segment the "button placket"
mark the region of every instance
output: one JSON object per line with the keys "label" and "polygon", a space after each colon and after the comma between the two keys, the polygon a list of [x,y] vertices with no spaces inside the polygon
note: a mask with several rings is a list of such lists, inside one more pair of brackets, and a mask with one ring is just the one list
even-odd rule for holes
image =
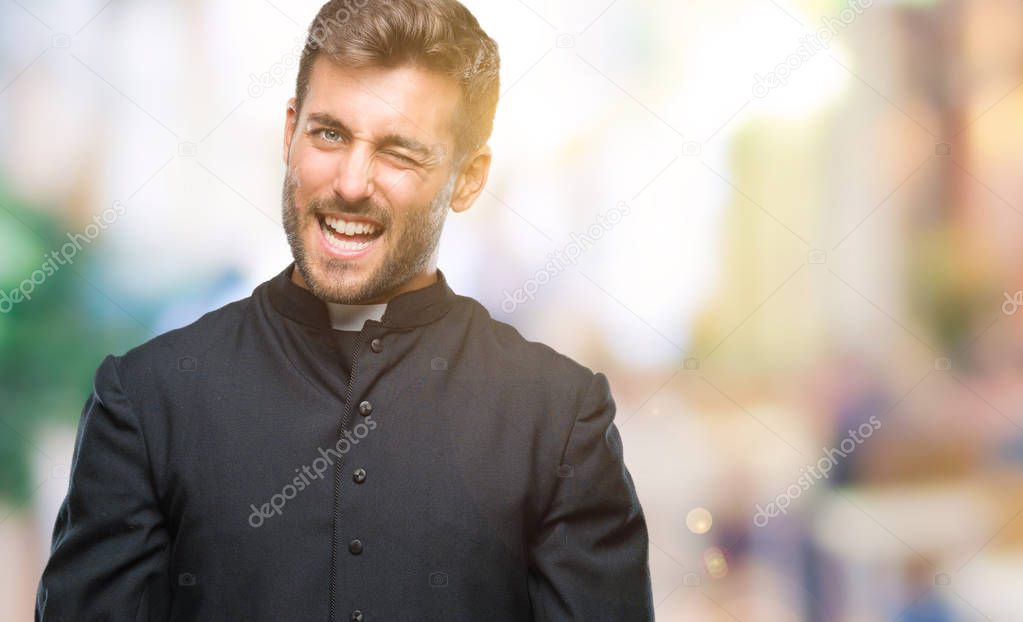
{"label": "button placket", "polygon": [[[356,370],[371,373],[381,359],[369,356],[365,351],[366,344],[373,353],[382,353],[382,342],[377,336],[368,342],[364,340],[360,342],[352,359],[351,372],[344,401],[344,416],[342,422],[342,434],[351,430],[351,411],[354,400],[362,391],[359,387],[367,387],[364,373],[359,377]],[[336,556],[337,542],[341,536],[339,517],[344,499],[339,480],[334,501],[334,528],[332,546],[331,581],[331,592],[330,613],[334,615],[337,591],[338,560]],[[354,556],[362,555],[364,547],[362,540],[355,538],[348,543],[349,553]],[[367,399],[356,404],[359,414],[363,417],[368,417],[372,412],[373,406]],[[358,485],[365,481],[366,471],[360,468],[352,475]],[[364,334],[375,332],[372,321],[367,321],[363,328]],[[342,465],[346,460],[338,460],[335,472],[337,479],[342,476]],[[354,610],[351,615],[352,620],[363,620],[363,613],[359,610]]]}

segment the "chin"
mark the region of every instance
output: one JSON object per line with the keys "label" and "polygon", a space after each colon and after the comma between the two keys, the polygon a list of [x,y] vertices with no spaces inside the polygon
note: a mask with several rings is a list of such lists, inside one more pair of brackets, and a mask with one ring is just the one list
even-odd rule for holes
{"label": "chin", "polygon": [[306,254],[303,262],[296,262],[309,290],[318,297],[328,302],[346,304],[358,304],[374,294],[369,290],[373,280],[374,266],[359,265],[359,263],[340,259],[321,252]]}

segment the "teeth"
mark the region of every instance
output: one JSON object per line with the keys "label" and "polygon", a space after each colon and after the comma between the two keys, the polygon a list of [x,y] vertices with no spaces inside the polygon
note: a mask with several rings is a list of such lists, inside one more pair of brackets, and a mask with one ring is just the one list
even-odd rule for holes
{"label": "teeth", "polygon": [[331,217],[325,217],[326,224],[336,232],[347,235],[364,234],[374,234],[377,230],[375,226],[371,224],[363,222],[350,222],[339,218]]}
{"label": "teeth", "polygon": [[[371,245],[374,241],[358,242],[346,241],[338,238],[337,236],[327,232],[332,230],[336,231],[337,229],[333,223],[329,228],[324,227],[326,241],[332,246],[340,250],[349,251],[359,251],[364,249]],[[349,224],[346,226],[350,227],[353,225]]]}
{"label": "teeth", "polygon": [[331,239],[327,241],[333,246],[339,249],[349,251],[356,251],[364,249],[372,243],[368,242],[359,243],[340,241],[335,239]]}

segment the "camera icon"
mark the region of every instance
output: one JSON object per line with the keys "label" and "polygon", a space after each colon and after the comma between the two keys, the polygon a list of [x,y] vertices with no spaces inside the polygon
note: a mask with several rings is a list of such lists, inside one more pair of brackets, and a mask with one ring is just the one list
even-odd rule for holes
{"label": "camera icon", "polygon": [[951,576],[947,573],[940,573],[935,576],[934,582],[936,586],[947,586],[951,585]]}
{"label": "camera icon", "polygon": [[573,465],[558,465],[556,472],[558,478],[569,478],[573,477],[574,473],[574,469]]}
{"label": "camera icon", "polygon": [[575,39],[574,35],[568,34],[559,34],[556,40],[556,46],[561,49],[569,49],[575,47]]}
{"label": "camera icon", "polygon": [[1008,292],[1004,292],[1004,301],[1001,308],[1004,315],[1009,316],[1015,315],[1020,308],[1023,307],[1023,290],[1011,294]]}
{"label": "camera icon", "polygon": [[697,371],[700,369],[701,365],[700,359],[694,357],[690,357],[685,359],[684,364],[684,368],[689,371]]}
{"label": "camera icon", "polygon": [[65,480],[69,479],[70,471],[68,465],[62,464],[54,464],[51,469],[51,477],[54,479]]}
{"label": "camera icon", "polygon": [[178,145],[178,155],[182,157],[195,157],[197,154],[197,144],[190,142],[183,142]]}
{"label": "camera icon", "polygon": [[944,157],[950,156],[952,152],[952,147],[950,143],[939,143],[935,145],[935,155],[939,156]]}
{"label": "camera icon", "polygon": [[691,157],[699,157],[702,153],[702,147],[701,143],[693,141],[688,141],[683,144],[682,151],[684,156]]}
{"label": "camera icon", "polygon": [[683,585],[686,587],[699,587],[702,582],[700,575],[693,573],[687,573],[683,579]]}
{"label": "camera icon", "polygon": [[192,372],[196,371],[197,367],[197,360],[193,357],[189,356],[185,356],[178,359],[178,370],[185,372]]}
{"label": "camera icon", "polygon": [[808,263],[815,265],[822,265],[826,263],[827,259],[827,255],[825,251],[817,249],[811,251],[808,255]]}
{"label": "camera icon", "polygon": [[431,370],[438,371],[447,370],[448,366],[446,358],[440,357],[434,357],[431,361]]}
{"label": "camera icon", "polygon": [[178,577],[178,582],[179,586],[190,587],[195,586],[197,582],[197,576],[191,573],[181,573]]}
{"label": "camera icon", "polygon": [[53,48],[65,49],[70,47],[71,43],[71,39],[69,35],[65,34],[54,34],[51,39],[51,44]]}
{"label": "camera icon", "polygon": [[429,578],[429,583],[430,587],[439,588],[443,587],[447,587],[448,583],[448,577],[447,573],[438,571],[430,573]]}
{"label": "camera icon", "polygon": [[940,357],[935,360],[934,369],[938,371],[949,371],[952,367],[952,362],[950,358],[944,357]]}

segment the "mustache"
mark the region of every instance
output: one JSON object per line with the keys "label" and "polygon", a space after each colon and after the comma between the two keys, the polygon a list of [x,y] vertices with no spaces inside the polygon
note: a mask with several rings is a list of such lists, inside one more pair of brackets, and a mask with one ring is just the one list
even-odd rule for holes
{"label": "mustache", "polygon": [[291,218],[298,218],[301,212],[311,216],[324,213],[339,215],[359,216],[373,220],[386,228],[390,228],[391,220],[389,211],[375,207],[370,198],[356,203],[349,202],[336,195],[332,195],[328,197],[314,197],[309,199],[303,208],[299,207],[297,199],[298,183],[290,170],[286,175],[282,190],[284,214],[291,214]]}
{"label": "mustache", "polygon": [[390,220],[388,214],[383,210],[378,209],[369,199],[355,203],[348,202],[337,196],[326,199],[322,198],[310,199],[306,207],[306,211],[312,214],[321,213],[327,213],[339,215],[359,216],[371,219],[387,227]]}

